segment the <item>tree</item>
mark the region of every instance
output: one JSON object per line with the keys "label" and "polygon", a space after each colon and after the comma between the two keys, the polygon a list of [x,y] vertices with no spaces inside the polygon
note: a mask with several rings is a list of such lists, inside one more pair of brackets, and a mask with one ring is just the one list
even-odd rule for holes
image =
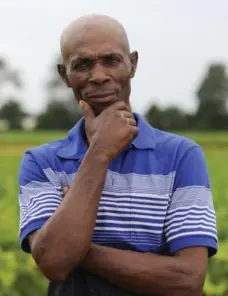
{"label": "tree", "polygon": [[67,130],[73,127],[78,120],[79,120],[81,116],[77,113],[71,112],[70,108],[69,107],[68,109],[66,104],[59,101],[56,101],[52,100],[47,106],[46,111],[38,117],[38,122],[37,129],[41,129],[62,130]]}
{"label": "tree", "polygon": [[50,78],[45,85],[47,104],[45,112],[38,117],[38,122],[37,129],[68,129],[72,128],[81,117],[82,113],[80,108],[75,99],[73,93],[71,89],[67,88],[57,71],[57,65],[60,60],[59,58],[51,65],[50,72]]}
{"label": "tree", "polygon": [[21,120],[25,114],[22,109],[19,103],[17,102],[18,94],[22,87],[22,82],[20,76],[19,70],[13,68],[7,60],[3,58],[0,58],[0,105],[2,106],[0,110],[0,119],[4,119],[9,122],[10,128],[15,129],[20,128]]}
{"label": "tree", "polygon": [[213,64],[209,66],[206,76],[203,79],[197,92],[198,104],[198,108],[196,114],[196,127],[203,129],[221,129],[228,128],[227,115],[227,110],[228,88],[228,80],[225,66],[222,64]]}
{"label": "tree", "polygon": [[0,58],[0,86],[4,85],[5,83],[9,83],[15,87],[19,88],[22,87],[22,84],[18,70],[14,69],[10,66],[9,62],[5,61],[7,60],[3,58]]}
{"label": "tree", "polygon": [[11,99],[5,103],[0,110],[0,119],[4,119],[8,121],[10,126],[10,129],[21,129],[21,122],[23,118],[26,114],[22,109],[19,103],[15,101],[13,100],[15,99]]}
{"label": "tree", "polygon": [[0,104],[4,100],[8,99],[8,95],[5,93],[7,88],[9,88],[17,91],[21,89],[22,85],[22,82],[20,78],[20,74],[19,71],[11,67],[10,63],[5,59],[4,58],[0,58]]}
{"label": "tree", "polygon": [[145,116],[147,120],[153,127],[168,131],[175,130],[179,130],[184,129],[188,127],[188,122],[187,115],[182,111],[176,107],[170,107],[163,109],[156,105],[151,105],[147,112],[146,112]]}

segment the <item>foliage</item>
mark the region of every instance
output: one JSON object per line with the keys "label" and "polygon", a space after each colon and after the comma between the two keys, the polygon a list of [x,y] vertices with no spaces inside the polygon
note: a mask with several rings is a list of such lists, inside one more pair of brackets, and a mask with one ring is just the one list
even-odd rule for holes
{"label": "foliage", "polygon": [[145,115],[145,116],[150,124],[157,128],[164,130],[172,130],[170,129],[181,130],[187,128],[188,128],[188,119],[186,115],[186,114],[176,107],[170,107],[163,109],[155,105],[151,105],[151,106],[147,111]]}
{"label": "foliage", "polygon": [[[53,101],[48,104],[45,112],[38,117],[38,122],[37,129],[42,130],[48,129],[51,130],[58,130],[63,129],[68,130],[72,128],[80,118],[81,117],[76,111],[76,114],[71,110],[67,107],[67,105],[61,102],[57,101]],[[75,104],[76,106],[76,101]]]}
{"label": "foliage", "polygon": [[20,72],[17,70],[12,68],[8,60],[4,59],[5,58],[0,58],[0,86],[4,86],[9,83],[10,84],[17,88],[21,88],[22,86],[22,82],[20,76]]}
{"label": "foliage", "polygon": [[196,92],[197,100],[197,108],[194,114],[190,114],[183,112],[180,108],[174,107],[170,107],[162,109],[155,105],[151,105],[146,112],[145,115],[150,124],[158,128],[165,130],[187,130],[191,129],[212,130],[221,130],[228,129],[228,114],[227,110],[228,94],[228,77],[227,77],[225,65],[221,64],[211,64],[207,70],[205,77],[203,77],[199,87]]}
{"label": "foliage", "polygon": [[15,157],[8,157],[4,156],[3,148],[1,145],[0,152],[0,176],[1,180],[0,193],[0,209],[1,213],[0,218],[0,267],[1,265],[0,274],[0,296],[22,296],[31,295],[38,296],[43,295],[47,285],[46,280],[41,276],[34,263],[31,256],[26,255],[20,250],[18,236],[18,205],[17,198],[18,192],[17,179],[17,175],[20,159],[20,155],[15,154]]}
{"label": "foliage", "polygon": [[20,104],[17,102],[13,100],[9,100],[3,105],[0,111],[0,119],[4,119],[9,121],[11,130],[12,129],[20,129],[21,127],[21,121],[25,115],[25,113],[21,108]]}
{"label": "foliage", "polygon": [[[28,296],[32,295],[37,296],[44,295],[47,288],[47,282],[37,269],[30,255],[24,253],[19,249],[18,228],[18,203],[17,196],[18,192],[17,177],[21,155],[26,148],[39,144],[65,136],[65,132],[59,133],[25,133],[13,132],[15,133],[0,134],[0,178],[2,181],[0,185],[0,211],[1,209],[0,222],[0,296]],[[219,234],[219,251],[217,255],[210,260],[207,278],[204,289],[204,296],[224,296],[228,295],[228,285],[227,281],[228,275],[228,236],[227,229],[228,211],[227,213],[228,203],[227,170],[225,165],[228,160],[228,134],[224,133],[204,134],[194,132],[184,134],[195,140],[200,140],[205,151],[211,178],[215,206],[217,214],[217,222]],[[216,146],[217,142],[223,143],[220,147]],[[211,145],[213,139],[215,145]]]}
{"label": "foliage", "polygon": [[[0,120],[7,120],[11,129],[21,129],[21,121],[25,114],[22,109],[20,104],[17,101],[18,95],[18,91],[20,91],[22,87],[22,82],[21,78],[20,73],[17,69],[15,69],[10,65],[9,61],[3,58],[0,58],[0,106],[1,104],[0,113]],[[8,89],[12,90],[9,92],[7,92]],[[16,90],[16,95],[15,93]]]}
{"label": "foliage", "polygon": [[198,109],[196,114],[197,128],[211,128],[222,129],[228,127],[227,119],[227,111],[228,87],[228,79],[225,66],[222,64],[212,64],[209,68],[207,73],[200,86],[197,92],[198,100]]}

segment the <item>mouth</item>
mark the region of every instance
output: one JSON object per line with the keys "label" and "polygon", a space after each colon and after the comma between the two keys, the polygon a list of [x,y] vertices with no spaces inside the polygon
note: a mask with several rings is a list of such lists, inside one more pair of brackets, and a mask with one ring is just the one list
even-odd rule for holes
{"label": "mouth", "polygon": [[117,93],[113,91],[111,92],[112,91],[108,92],[94,93],[92,93],[87,95],[88,98],[91,99],[100,99],[112,96],[116,94]]}
{"label": "mouth", "polygon": [[105,92],[100,93],[95,93],[87,95],[88,100],[93,104],[106,105],[108,105],[115,101],[115,98],[116,92]]}

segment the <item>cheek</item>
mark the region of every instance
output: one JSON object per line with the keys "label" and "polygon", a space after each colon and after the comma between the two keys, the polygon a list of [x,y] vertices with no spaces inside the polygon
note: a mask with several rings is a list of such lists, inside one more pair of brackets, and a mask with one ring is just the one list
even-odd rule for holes
{"label": "cheek", "polygon": [[87,79],[86,75],[80,74],[82,75],[77,74],[73,72],[69,71],[67,74],[69,83],[71,88],[75,88],[78,89],[83,88],[83,87],[86,83]]}
{"label": "cheek", "polygon": [[115,77],[116,82],[120,85],[121,85],[122,88],[124,88],[129,85],[129,82],[131,78],[131,73],[127,70],[129,69],[123,68],[116,72]]}

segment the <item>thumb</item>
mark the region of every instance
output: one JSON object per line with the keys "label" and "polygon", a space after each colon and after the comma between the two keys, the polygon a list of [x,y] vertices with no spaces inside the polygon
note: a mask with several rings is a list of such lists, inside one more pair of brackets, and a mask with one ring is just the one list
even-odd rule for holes
{"label": "thumb", "polygon": [[81,100],[79,103],[83,110],[84,116],[87,119],[92,119],[96,116],[95,115],[92,109],[88,103],[84,101]]}
{"label": "thumb", "polygon": [[69,190],[70,189],[69,186],[65,186],[64,188],[63,186],[63,196],[65,196]]}

